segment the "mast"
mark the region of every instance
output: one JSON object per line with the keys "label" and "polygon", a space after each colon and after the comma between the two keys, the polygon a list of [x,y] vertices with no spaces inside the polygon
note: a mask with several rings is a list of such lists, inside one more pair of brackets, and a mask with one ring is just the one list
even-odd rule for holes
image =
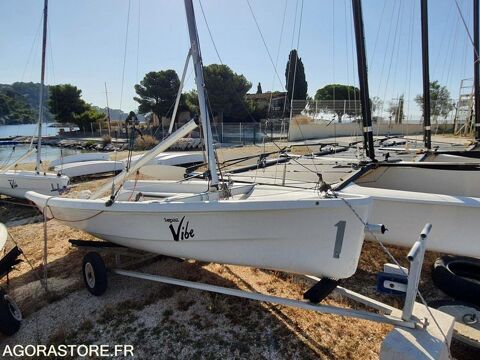
{"label": "mast", "polygon": [[206,158],[208,163],[210,184],[210,190],[216,190],[218,187],[218,179],[214,149],[213,144],[213,139],[206,99],[205,86],[203,71],[203,67],[200,49],[199,39],[196,24],[193,4],[192,0],[184,0],[191,47],[190,49],[193,61],[195,74],[195,80],[197,88],[200,113],[200,117],[206,148]]}
{"label": "mast", "polygon": [[111,119],[109,105],[108,98],[107,85],[105,81],[104,85],[105,89],[106,102],[107,110],[108,128],[108,133],[110,137],[111,135]]}
{"label": "mast", "polygon": [[423,105],[424,127],[424,144],[427,149],[431,149],[431,121],[430,92],[429,62],[429,50],[428,27],[428,0],[421,0],[421,21],[422,43],[422,61],[423,83]]}
{"label": "mast", "polygon": [[39,173],[41,160],[41,148],[42,130],[42,126],[44,111],[44,94],[45,72],[46,54],[47,36],[47,32],[48,0],[44,0],[43,21],[43,34],[42,49],[41,72],[41,81],[39,97],[40,97],[39,102],[38,127],[38,133],[37,152],[36,165],[35,169],[37,173]]}
{"label": "mast", "polygon": [[366,155],[373,161],[375,161],[373,134],[371,114],[371,109],[368,82],[368,72],[366,56],[363,18],[361,0],[352,0],[352,4],[357,54],[357,62],[360,90],[360,95],[362,114],[364,143],[364,147],[366,151]]}
{"label": "mast", "polygon": [[480,80],[479,47],[480,40],[479,25],[479,0],[474,0],[474,25],[473,29],[474,33],[474,90],[475,112],[475,137],[476,141],[480,141]]}

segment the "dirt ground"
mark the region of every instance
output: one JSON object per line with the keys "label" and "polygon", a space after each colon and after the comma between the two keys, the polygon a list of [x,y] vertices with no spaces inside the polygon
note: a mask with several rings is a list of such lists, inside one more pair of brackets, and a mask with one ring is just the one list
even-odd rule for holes
{"label": "dirt ground", "polygon": [[[81,272],[81,263],[85,251],[73,247],[68,243],[69,239],[95,239],[89,235],[51,220],[47,222],[48,276],[48,292],[39,284],[43,274],[44,224],[34,208],[5,202],[0,204],[0,221],[7,222],[12,239],[8,244],[8,249],[16,242],[25,254],[25,260],[10,274],[9,283],[4,278],[0,283],[18,303],[25,316],[20,332],[9,338],[0,336],[0,349],[8,344],[132,344],[137,359],[163,358],[168,359],[184,358],[205,359],[235,358],[241,359],[378,359],[382,340],[392,328],[388,325],[324,314],[177,287],[111,275],[107,292],[102,297],[94,297],[84,287]],[[296,299],[301,299],[308,286],[290,274],[243,267],[161,258],[136,269],[142,271],[239,289]],[[342,286],[398,307],[403,305],[401,298],[377,294],[375,287],[376,274],[388,260],[379,245],[365,242],[358,269],[354,276],[342,282]],[[447,297],[433,286],[430,276],[431,265],[440,254],[427,253],[420,285],[421,291],[429,301]],[[324,299],[325,304],[360,309],[366,308],[333,294]],[[454,343],[451,351],[457,359],[478,359],[480,355]],[[75,185],[70,195],[85,189],[95,189],[109,179],[100,179]],[[406,249],[388,248],[406,266]],[[106,257],[107,264],[114,261],[111,257]],[[244,150],[228,150],[244,154]]]}

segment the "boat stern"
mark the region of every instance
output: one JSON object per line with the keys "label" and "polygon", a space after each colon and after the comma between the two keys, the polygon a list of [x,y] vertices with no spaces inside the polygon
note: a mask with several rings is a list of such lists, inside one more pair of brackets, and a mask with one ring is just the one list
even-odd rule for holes
{"label": "boat stern", "polygon": [[43,212],[43,210],[45,207],[48,201],[52,196],[49,196],[38,193],[34,191],[27,191],[25,195],[26,199],[27,199],[35,204],[39,209],[39,210]]}

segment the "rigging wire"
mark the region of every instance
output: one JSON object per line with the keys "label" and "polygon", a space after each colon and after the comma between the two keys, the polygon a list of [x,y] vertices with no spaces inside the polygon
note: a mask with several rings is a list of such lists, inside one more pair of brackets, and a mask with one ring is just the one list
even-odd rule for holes
{"label": "rigging wire", "polygon": [[454,0],[455,2],[458,13],[463,23],[465,29],[472,45],[477,58],[477,63],[480,59],[479,60],[479,55],[476,49],[475,50],[474,42],[472,37],[468,26],[463,15],[460,5],[458,2],[458,0]]}
{"label": "rigging wire", "polygon": [[400,46],[397,46],[397,41],[399,33],[398,31],[399,27],[399,23],[402,11],[402,8],[403,2],[400,2],[399,5],[395,27],[393,40],[392,47],[389,64],[385,86],[384,97],[385,99],[387,94],[389,83],[391,73],[392,65],[396,57],[395,56],[395,51],[399,49]]}
{"label": "rigging wire", "polygon": [[137,40],[136,59],[136,77],[137,83],[139,80],[139,59],[140,39],[140,26],[141,2],[142,1],[138,0],[138,8],[137,13],[138,17],[137,18]]}
{"label": "rigging wire", "polygon": [[40,17],[36,32],[33,39],[29,53],[27,57],[27,61],[26,62],[22,73],[21,80],[23,82],[25,78],[25,74],[29,65],[31,59],[34,51],[34,48],[36,48],[40,34],[42,26],[43,15]]}
{"label": "rigging wire", "polygon": [[126,64],[127,50],[128,40],[129,28],[130,16],[131,4],[131,0],[129,0],[128,5],[127,20],[125,36],[124,51],[123,57],[122,78],[121,85],[120,100],[120,104],[119,108],[121,109],[122,108],[123,96],[124,87],[125,71]]}
{"label": "rigging wire", "polygon": [[207,29],[210,39],[212,43],[217,56],[222,65],[223,63],[223,61],[220,55],[215,42],[208,22],[203,8],[202,2],[203,1],[199,0],[200,7]]}
{"label": "rigging wire", "polygon": [[54,61],[53,56],[52,37],[53,31],[50,22],[49,18],[47,21],[48,23],[48,32],[47,43],[48,41],[47,47],[49,51],[50,65],[50,69],[46,68],[51,71],[49,71],[52,77],[53,81],[53,83],[56,83],[55,74]]}
{"label": "rigging wire", "polygon": [[[285,0],[284,7],[283,15],[279,40],[276,57],[275,64],[276,68],[278,65],[279,55],[280,53],[283,36],[287,10],[288,0]],[[269,105],[267,115],[267,119],[270,115],[270,113],[272,105],[273,98],[273,94],[275,87],[276,77],[274,73],[272,80],[271,92],[270,94]],[[282,86],[282,82],[278,85]]]}
{"label": "rigging wire", "polygon": [[[290,82],[290,74],[291,62],[289,58],[287,69],[287,72],[285,88],[286,92],[285,92],[283,108],[282,114],[282,118],[286,117],[285,116],[286,108],[288,100],[288,89]],[[290,47],[290,49],[293,49],[294,42],[296,29],[296,25],[297,19],[299,0],[297,0],[295,8],[294,19],[292,35]]]}
{"label": "rigging wire", "polygon": [[[276,75],[281,85],[283,83],[278,73],[277,68],[274,62],[269,49],[267,45],[266,41],[261,30],[258,22],[249,0],[246,0],[248,6],[253,19],[257,28],[266,51],[268,55],[268,57],[274,69]],[[303,0],[302,0],[302,4],[303,2]]]}
{"label": "rigging wire", "polygon": [[[387,46],[384,55],[381,70],[379,79],[380,79],[378,86],[378,89],[377,93],[380,94],[382,89],[382,82],[383,82],[385,66],[387,61],[387,55],[390,44],[390,40],[392,32],[393,25],[392,22],[389,23],[387,40],[386,42]],[[397,3],[398,2],[394,2],[392,8],[391,15],[390,13],[389,19],[393,19]]]}
{"label": "rigging wire", "polygon": [[[414,30],[414,22],[416,10],[416,6],[417,2],[415,0],[413,3],[411,17],[410,31],[409,35],[410,33],[409,39],[410,37],[409,45],[410,43],[409,51],[409,55],[407,67],[408,69],[407,71],[408,75],[407,77],[408,79],[405,84],[405,91],[408,95],[407,96],[408,101],[407,104],[407,114],[410,114],[411,92],[412,67],[413,65],[413,46],[414,40],[413,42]],[[408,84],[408,91],[407,88],[407,82]],[[407,121],[408,123],[408,119],[407,117]]]}
{"label": "rigging wire", "polygon": [[293,110],[293,103],[295,96],[295,86],[297,71],[298,63],[300,58],[299,57],[299,49],[301,33],[303,14],[304,1],[302,0],[301,1],[300,15],[299,22],[299,27],[298,31],[296,49],[296,53],[294,69],[292,87],[291,103],[290,108],[290,121],[292,120]]}

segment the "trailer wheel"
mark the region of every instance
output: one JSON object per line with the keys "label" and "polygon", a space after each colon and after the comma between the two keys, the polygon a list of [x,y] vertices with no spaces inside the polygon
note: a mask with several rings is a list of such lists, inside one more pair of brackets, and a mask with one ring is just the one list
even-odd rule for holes
{"label": "trailer wheel", "polygon": [[434,284],[441,290],[448,295],[458,300],[465,301],[480,306],[480,259],[467,257],[446,255],[436,260],[433,266],[432,277]]}
{"label": "trailer wheel", "polygon": [[21,323],[22,319],[22,315],[20,310],[14,300],[10,297],[2,290],[0,290],[0,332],[5,335],[10,336],[14,334],[19,330]]}
{"label": "trailer wheel", "polygon": [[105,264],[103,260],[99,254],[95,252],[89,252],[84,256],[83,261],[83,265],[82,269],[84,281],[87,289],[90,293],[96,296],[100,296],[106,291],[107,287],[107,270]]}

